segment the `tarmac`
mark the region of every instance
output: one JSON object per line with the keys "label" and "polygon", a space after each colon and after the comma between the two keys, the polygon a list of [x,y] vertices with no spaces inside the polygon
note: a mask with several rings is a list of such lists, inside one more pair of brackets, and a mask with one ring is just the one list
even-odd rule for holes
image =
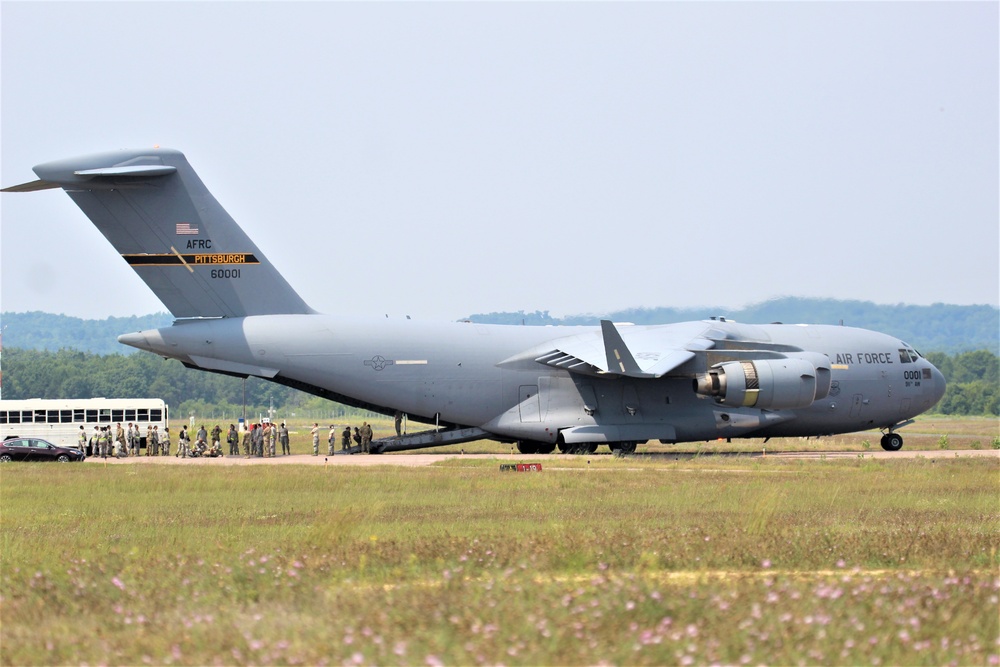
{"label": "tarmac", "polygon": [[[451,459],[496,460],[503,462],[537,462],[554,464],[576,458],[611,458],[611,454],[574,455],[562,454],[471,454],[399,453],[375,455],[326,455],[296,454],[266,458],[246,458],[239,456],[181,458],[173,456],[149,457],[143,455],[119,459],[111,458],[105,459],[90,457],[85,460],[84,464],[130,465],[316,465],[345,466],[392,466],[415,467],[426,466]],[[902,450],[894,452],[880,451],[861,452],[821,451],[800,452],[699,454],[683,453],[636,453],[633,458],[657,460],[683,460],[712,457],[768,458],[789,460],[878,459],[903,459],[924,458],[932,461],[965,457],[1000,458],[1000,450]]]}

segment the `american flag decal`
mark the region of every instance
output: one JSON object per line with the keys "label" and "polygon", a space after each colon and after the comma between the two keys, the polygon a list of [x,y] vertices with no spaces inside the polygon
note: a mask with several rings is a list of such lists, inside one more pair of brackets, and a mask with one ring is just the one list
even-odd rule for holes
{"label": "american flag decal", "polygon": [[176,223],[176,235],[199,235],[199,229],[186,222]]}

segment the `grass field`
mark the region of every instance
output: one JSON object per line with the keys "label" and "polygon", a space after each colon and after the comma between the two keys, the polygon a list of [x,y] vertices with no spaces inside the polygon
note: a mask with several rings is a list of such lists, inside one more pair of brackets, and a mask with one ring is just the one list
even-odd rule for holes
{"label": "grass field", "polygon": [[255,466],[251,467],[13,464],[0,467],[0,615],[0,661],[4,664],[874,664],[998,664],[1000,603],[1000,463],[997,459],[789,461],[708,457],[681,462],[566,456],[537,473],[500,473],[498,461],[451,460],[432,467]]}

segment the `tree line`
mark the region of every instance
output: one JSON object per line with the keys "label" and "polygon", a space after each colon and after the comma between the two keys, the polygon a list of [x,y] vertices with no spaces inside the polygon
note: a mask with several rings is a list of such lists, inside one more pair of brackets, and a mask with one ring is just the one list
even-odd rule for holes
{"label": "tree line", "polygon": [[[5,347],[2,352],[2,394],[4,399],[119,397],[152,397],[165,399],[176,418],[192,414],[205,418],[242,415],[244,384],[248,417],[255,418],[273,406],[280,415],[297,415],[321,420],[368,415],[368,413],[257,378],[248,378],[245,382],[238,378],[188,369],[178,362],[147,353],[127,355],[115,354],[102,355],[72,350],[48,351]],[[948,382],[947,392],[934,410],[941,414],[964,415],[1000,415],[1000,359],[991,351],[979,350],[950,355],[941,352],[927,353],[927,358],[941,370]]]}

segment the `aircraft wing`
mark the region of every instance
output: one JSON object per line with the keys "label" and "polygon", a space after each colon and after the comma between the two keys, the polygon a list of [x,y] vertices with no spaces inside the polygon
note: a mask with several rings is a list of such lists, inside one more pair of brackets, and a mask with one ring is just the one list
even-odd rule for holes
{"label": "aircraft wing", "polygon": [[588,375],[619,375],[636,378],[659,378],[694,358],[697,352],[712,348],[715,342],[702,336],[709,328],[703,321],[653,327],[617,326],[605,319],[599,332],[595,330],[551,341],[546,345],[508,359],[500,365],[527,359],[572,372]]}

